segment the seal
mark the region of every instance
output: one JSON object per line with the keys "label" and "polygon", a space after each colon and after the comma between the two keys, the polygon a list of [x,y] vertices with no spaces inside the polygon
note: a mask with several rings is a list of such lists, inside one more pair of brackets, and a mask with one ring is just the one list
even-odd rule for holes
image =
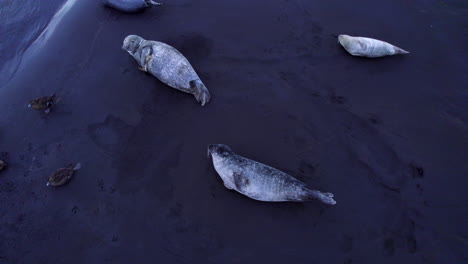
{"label": "seal", "polygon": [[318,200],[326,204],[332,205],[336,204],[332,193],[326,193],[309,188],[306,184],[287,174],[274,168],[258,162],[243,157],[233,152],[228,146],[220,144],[212,144],[208,146],[208,155],[211,155],[215,169],[223,181],[226,188],[236,191],[246,196],[255,200],[269,202],[298,202],[314,200]]}
{"label": "seal", "polygon": [[107,6],[118,10],[125,13],[134,13],[141,12],[148,8],[152,6],[158,6],[163,4],[150,0],[102,0],[103,4]]}
{"label": "seal", "polygon": [[70,180],[74,174],[77,169],[78,171],[81,167],[81,163],[77,163],[75,166],[71,165],[68,167],[59,169],[51,175],[49,177],[46,186],[54,186],[54,187],[63,185],[64,184]]}
{"label": "seal", "polygon": [[342,34],[338,36],[338,41],[351,55],[355,56],[359,56],[371,58],[375,58],[399,54],[408,54],[409,52],[391,44],[380,40],[370,38],[362,37],[355,37],[347,35]]}
{"label": "seal", "polygon": [[210,101],[210,94],[207,88],[203,83],[187,59],[176,49],[164,43],[156,41],[146,40],[139,36],[135,35],[129,35],[124,40],[122,49],[126,50],[138,62],[140,70],[150,73],[164,83],[171,87],[183,92],[193,94],[198,102],[203,106]]}

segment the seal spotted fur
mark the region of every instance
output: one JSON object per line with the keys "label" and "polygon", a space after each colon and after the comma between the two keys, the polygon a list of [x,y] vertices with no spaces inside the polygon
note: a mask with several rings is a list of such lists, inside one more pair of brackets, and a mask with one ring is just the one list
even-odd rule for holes
{"label": "seal spotted fur", "polygon": [[136,59],[142,71],[150,73],[158,79],[171,87],[186,93],[193,94],[198,102],[203,106],[210,101],[210,93],[197,74],[187,59],[176,49],[162,42],[147,40],[135,35],[128,35],[123,42],[123,49]]}
{"label": "seal spotted fur", "polygon": [[220,144],[213,144],[208,146],[208,155],[211,155],[215,169],[222,179],[226,188],[234,190],[248,197],[259,201],[274,202],[299,202],[313,200],[317,199],[327,204],[332,205],[336,204],[332,193],[324,193],[320,191],[309,188],[306,184],[287,174],[272,167],[243,157],[233,152],[228,146]]}
{"label": "seal spotted fur", "polygon": [[370,38],[362,37],[355,37],[343,34],[338,36],[338,41],[351,55],[356,56],[360,56],[365,57],[374,58],[393,55],[398,54],[408,54],[409,52],[393,45],[389,43],[379,40]]}

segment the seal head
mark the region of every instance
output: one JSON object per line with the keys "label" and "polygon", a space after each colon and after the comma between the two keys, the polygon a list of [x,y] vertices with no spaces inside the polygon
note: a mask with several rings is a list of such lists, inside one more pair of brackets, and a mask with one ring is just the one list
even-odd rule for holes
{"label": "seal head", "polygon": [[210,157],[210,155],[215,155],[222,158],[226,158],[228,156],[232,153],[232,150],[227,146],[223,144],[210,144],[208,147],[208,157]]}
{"label": "seal head", "polygon": [[144,40],[144,39],[139,36],[135,35],[129,35],[124,39],[122,49],[127,51],[132,56],[137,52]]}
{"label": "seal head", "polygon": [[346,48],[347,47],[349,43],[350,37],[349,35],[341,34],[338,37],[338,43],[339,43],[344,47]]}

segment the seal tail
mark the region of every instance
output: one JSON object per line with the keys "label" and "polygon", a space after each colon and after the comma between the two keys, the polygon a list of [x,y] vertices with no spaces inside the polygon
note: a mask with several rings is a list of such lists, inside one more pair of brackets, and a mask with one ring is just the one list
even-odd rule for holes
{"label": "seal tail", "polygon": [[337,202],[333,199],[334,195],[331,193],[324,193],[317,190],[310,190],[307,196],[307,198],[311,200],[316,199],[326,204],[333,205],[337,204],[335,203]]}
{"label": "seal tail", "polygon": [[149,0],[148,2],[149,4],[154,6],[158,6],[162,5],[162,3],[156,2],[152,0]]}
{"label": "seal tail", "polygon": [[410,53],[410,52],[400,48],[396,46],[394,46],[395,54],[406,54]]}
{"label": "seal tail", "polygon": [[210,101],[210,94],[207,88],[203,83],[201,80],[195,80],[190,82],[191,87],[193,91],[193,93],[197,101],[203,106]]}

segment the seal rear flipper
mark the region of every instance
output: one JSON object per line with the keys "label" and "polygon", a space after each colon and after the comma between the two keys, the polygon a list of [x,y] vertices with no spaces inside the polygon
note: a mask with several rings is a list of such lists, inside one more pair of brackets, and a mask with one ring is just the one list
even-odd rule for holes
{"label": "seal rear flipper", "polygon": [[149,3],[147,4],[154,6],[158,6],[162,5],[162,3],[156,2],[152,0],[150,0],[146,2]]}
{"label": "seal rear flipper", "polygon": [[394,46],[395,54],[408,54],[411,53],[407,51],[396,46]]}
{"label": "seal rear flipper", "polygon": [[306,196],[307,198],[307,200],[312,200],[316,199],[326,204],[333,205],[337,204],[335,203],[337,202],[333,199],[334,195],[331,193],[325,193],[315,190],[310,190]]}
{"label": "seal rear flipper", "polygon": [[193,94],[198,102],[203,106],[210,101],[210,94],[207,88],[202,82],[201,80],[192,80],[194,81],[190,81],[190,86]]}

